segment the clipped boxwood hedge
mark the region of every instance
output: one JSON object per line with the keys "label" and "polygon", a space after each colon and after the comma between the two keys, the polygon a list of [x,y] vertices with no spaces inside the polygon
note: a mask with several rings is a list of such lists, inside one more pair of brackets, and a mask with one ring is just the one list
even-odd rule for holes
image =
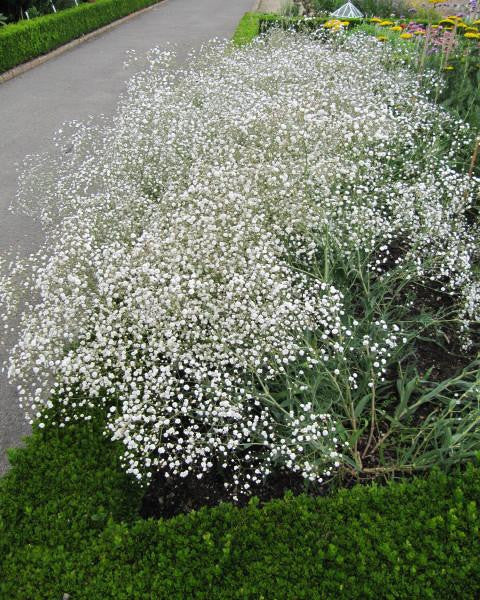
{"label": "clipped boxwood hedge", "polygon": [[233,36],[232,40],[235,45],[239,46],[247,44],[260,34],[260,25],[261,19],[267,16],[257,13],[247,12],[244,15],[239,22]]}
{"label": "clipped boxwood hedge", "polygon": [[158,2],[160,0],[98,0],[93,3],[86,3],[67,10],[6,26],[0,29],[0,73],[38,56],[46,53],[74,39],[108,24],[129,14]]}
{"label": "clipped boxwood hedge", "polygon": [[119,463],[120,448],[103,438],[97,425],[74,425],[57,432],[35,432],[24,448],[11,452],[12,469],[0,481],[0,598],[24,600],[62,599],[66,593],[72,600],[193,599],[317,600],[334,599],[478,599],[480,588],[480,544],[478,510],[480,495],[480,468],[471,464],[447,476],[435,470],[428,478],[379,486],[358,486],[321,498],[287,496],[260,507],[253,501],[243,510],[226,504],[166,520],[142,520],[137,516],[142,492],[122,473]]}

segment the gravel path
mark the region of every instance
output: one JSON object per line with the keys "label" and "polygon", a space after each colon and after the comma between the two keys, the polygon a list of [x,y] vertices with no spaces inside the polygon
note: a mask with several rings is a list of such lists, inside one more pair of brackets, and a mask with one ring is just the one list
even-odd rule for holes
{"label": "gravel path", "polygon": [[288,0],[259,0],[256,8],[257,12],[264,13],[280,13],[283,7],[288,4]]}
{"label": "gravel path", "polygon": [[[176,42],[181,58],[192,48],[197,48],[213,37],[230,37],[243,13],[252,8],[253,0],[166,0],[151,10],[9,81],[0,85],[0,255],[19,249],[23,252],[31,252],[41,240],[41,233],[36,225],[26,218],[11,215],[7,210],[16,190],[15,163],[20,163],[27,154],[38,153],[48,148],[53,132],[65,121],[73,119],[82,120],[91,115],[110,114],[132,71],[126,72],[123,67],[126,49],[135,49],[140,56],[152,47],[167,42]],[[7,469],[6,449],[20,444],[23,436],[30,432],[17,403],[15,389],[9,386],[2,372],[0,376],[0,474]],[[0,364],[4,364],[5,356],[0,353]]]}

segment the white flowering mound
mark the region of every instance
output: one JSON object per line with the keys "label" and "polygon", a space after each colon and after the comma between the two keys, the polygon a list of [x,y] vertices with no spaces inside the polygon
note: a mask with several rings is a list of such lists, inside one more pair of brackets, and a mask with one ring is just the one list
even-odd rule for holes
{"label": "white flowering mound", "polygon": [[[19,206],[42,221],[48,238],[40,252],[26,260],[11,262],[1,283],[7,327],[21,304],[17,343],[11,352],[9,376],[19,382],[21,401],[30,418],[43,418],[42,407],[52,407],[52,394],[59,407],[53,422],[61,427],[70,420],[89,419],[96,406],[106,407],[108,434],[125,445],[124,464],[140,480],[160,470],[167,476],[201,475],[218,464],[232,474],[233,489],[245,491],[279,464],[318,482],[342,459],[334,423],[318,404],[270,405],[256,391],[259,381],[273,380],[302,355],[307,365],[316,362],[305,349],[304,334],[314,332],[322,342],[319,354],[340,364],[353,317],[344,313],[341,292],[320,264],[328,253],[371,255],[372,268],[382,270],[380,257],[394,239],[408,242],[401,260],[415,267],[416,275],[434,279],[459,296],[461,318],[477,315],[477,285],[472,268],[478,244],[465,218],[478,182],[454,171],[451,164],[457,148],[469,138],[467,129],[430,103],[408,71],[389,66],[388,49],[365,37],[337,38],[326,43],[287,33],[236,51],[218,42],[207,47],[182,70],[174,69],[169,51],[152,51],[148,68],[133,78],[113,120],[99,125],[71,123],[59,139],[57,155],[32,159],[21,179]],[[450,150],[443,154],[436,147],[445,137],[441,128],[454,132]],[[391,348],[397,336],[387,333]]]}

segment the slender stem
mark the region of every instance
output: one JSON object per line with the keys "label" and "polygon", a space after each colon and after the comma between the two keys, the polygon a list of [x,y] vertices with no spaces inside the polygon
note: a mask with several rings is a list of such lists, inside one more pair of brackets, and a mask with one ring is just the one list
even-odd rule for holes
{"label": "slender stem", "polygon": [[394,428],[390,428],[383,436],[381,436],[370,452],[370,455],[373,455],[375,452],[388,437],[394,432]]}
{"label": "slender stem", "polygon": [[[375,416],[376,414],[376,400],[375,387],[374,383],[372,387],[371,408],[371,420],[369,436],[364,450],[362,454],[363,459],[366,455],[367,451],[372,441],[376,422]],[[375,377],[372,367],[370,371],[371,371],[372,383]]]}
{"label": "slender stem", "polygon": [[472,178],[478,155],[480,148],[480,135],[475,141],[475,145],[472,156],[469,170],[468,175],[471,179]]}
{"label": "slender stem", "polygon": [[428,470],[432,467],[425,465],[418,465],[410,464],[408,465],[401,465],[389,467],[380,467],[364,468],[363,471],[365,473],[375,474],[382,473],[386,474],[387,473],[403,472],[424,471]]}
{"label": "slender stem", "polygon": [[357,248],[356,256],[357,254],[358,271],[359,277],[362,284],[362,286],[368,298],[369,294],[369,279],[368,282],[368,286],[365,282],[363,277],[361,263],[360,259],[360,255]]}
{"label": "slender stem", "polygon": [[324,243],[324,281],[328,283],[329,277],[329,237],[328,226],[326,229],[326,237]]}

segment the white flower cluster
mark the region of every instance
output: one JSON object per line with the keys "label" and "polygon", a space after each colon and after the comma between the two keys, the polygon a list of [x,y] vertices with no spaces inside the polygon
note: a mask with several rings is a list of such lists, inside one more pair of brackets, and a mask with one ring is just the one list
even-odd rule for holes
{"label": "white flower cluster", "polygon": [[308,403],[282,414],[257,398],[255,381],[275,378],[304,352],[304,332],[314,331],[339,354],[346,334],[342,295],[326,277],[321,281],[310,268],[327,247],[348,257],[358,251],[371,252],[405,235],[419,269],[463,289],[473,290],[472,260],[476,247],[462,215],[471,202],[475,182],[456,173],[431,150],[431,160],[419,167],[415,151],[421,143],[429,152],[441,122],[448,118],[421,94],[414,76],[398,68],[388,68],[388,50],[359,35],[320,43],[312,38],[285,34],[234,51],[223,43],[211,43],[182,70],[171,66],[175,56],[170,51],[152,50],[148,68],[133,78],[113,120],[94,124],[71,123],[58,137],[58,155],[31,159],[21,178],[19,206],[42,221],[48,238],[42,250],[28,259],[12,261],[0,285],[7,328],[21,305],[18,342],[11,352],[9,376],[20,383],[20,398],[31,418],[40,418],[53,393],[61,407],[58,426],[75,419],[88,419],[96,405],[108,406],[108,433],[125,444],[125,468],[139,479],[161,469],[165,476],[201,475],[218,464],[233,471],[232,485],[244,491],[267,475],[278,461],[308,479],[319,481],[339,464],[339,446],[330,417]]}

